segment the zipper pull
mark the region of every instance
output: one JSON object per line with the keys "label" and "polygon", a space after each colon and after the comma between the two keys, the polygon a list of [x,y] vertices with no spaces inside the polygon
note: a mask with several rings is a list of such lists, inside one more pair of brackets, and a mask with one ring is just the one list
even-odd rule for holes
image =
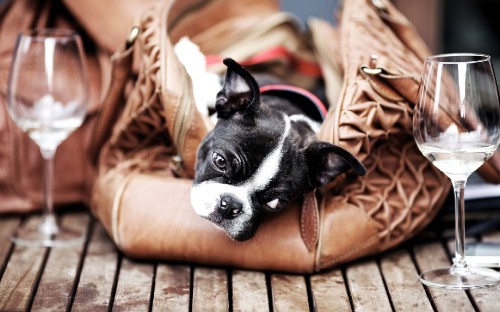
{"label": "zipper pull", "polygon": [[169,167],[173,174],[177,177],[187,178],[188,176],[184,168],[184,163],[183,159],[181,155],[178,154],[173,156],[170,160]]}

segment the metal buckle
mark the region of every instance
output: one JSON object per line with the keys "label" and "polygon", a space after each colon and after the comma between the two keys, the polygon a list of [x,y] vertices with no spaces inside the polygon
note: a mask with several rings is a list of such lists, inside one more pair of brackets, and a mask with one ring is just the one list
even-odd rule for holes
{"label": "metal buckle", "polygon": [[378,10],[386,12],[387,11],[387,7],[385,3],[381,0],[371,0],[372,3]]}
{"label": "metal buckle", "polygon": [[383,71],[383,69],[379,67],[376,67],[378,58],[378,56],[374,54],[370,56],[370,59],[369,66],[362,66],[361,69],[365,74],[370,75],[378,75],[382,73]]}
{"label": "metal buckle", "polygon": [[133,26],[130,31],[129,35],[126,41],[126,49],[130,48],[134,43],[138,36],[140,32],[140,28],[137,26]]}
{"label": "metal buckle", "polygon": [[361,69],[365,74],[370,75],[378,75],[382,73],[382,69],[380,68],[370,68],[366,66],[362,66]]}

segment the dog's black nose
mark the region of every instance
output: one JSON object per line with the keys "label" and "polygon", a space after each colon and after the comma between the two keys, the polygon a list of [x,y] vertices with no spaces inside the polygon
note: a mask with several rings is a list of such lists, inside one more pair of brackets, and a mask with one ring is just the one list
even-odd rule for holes
{"label": "dog's black nose", "polygon": [[243,210],[243,206],[241,202],[235,199],[232,196],[224,195],[220,198],[219,206],[217,207],[217,211],[223,218],[227,219],[231,219],[236,217],[241,214]]}

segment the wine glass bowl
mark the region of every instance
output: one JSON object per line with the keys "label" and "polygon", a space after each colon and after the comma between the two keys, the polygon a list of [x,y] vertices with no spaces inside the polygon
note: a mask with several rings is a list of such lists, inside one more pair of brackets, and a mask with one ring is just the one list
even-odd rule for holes
{"label": "wine glass bowl", "polygon": [[53,193],[54,157],[58,146],[75,130],[82,124],[85,116],[88,99],[88,90],[84,51],[80,37],[75,31],[64,29],[34,29],[19,34],[13,56],[7,92],[8,111],[13,121],[39,146],[44,163],[43,204],[43,219],[41,224],[34,228],[26,228],[22,227],[12,236],[12,241],[18,244],[36,246],[60,246],[81,242],[84,234],[61,227],[57,224],[54,212]]}
{"label": "wine glass bowl", "polygon": [[455,225],[456,249],[451,268],[431,270],[421,274],[420,279],[425,285],[455,289],[467,289],[491,286],[500,282],[500,273],[491,269],[471,267],[466,261],[465,250],[464,190],[468,177],[490,158],[497,149],[500,142],[500,106],[496,80],[489,56],[482,54],[445,54],[428,57],[425,62],[413,118],[414,137],[420,152],[441,171],[449,177],[452,183],[455,197]]}

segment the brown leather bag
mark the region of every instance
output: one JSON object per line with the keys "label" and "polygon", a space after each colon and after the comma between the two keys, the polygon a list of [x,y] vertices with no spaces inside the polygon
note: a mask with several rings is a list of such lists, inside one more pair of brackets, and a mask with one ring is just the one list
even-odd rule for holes
{"label": "brown leather bag", "polygon": [[[121,111],[111,131],[101,131],[95,151],[99,153],[99,172],[92,203],[92,211],[103,224],[120,249],[129,256],[292,272],[314,272],[391,248],[414,235],[431,221],[442,205],[449,189],[449,180],[429,163],[416,148],[411,131],[412,112],[423,59],[429,52],[409,22],[387,1],[354,0],[344,1],[339,25],[336,29],[326,22],[315,20],[310,22],[311,40],[302,37],[292,54],[307,59],[311,54],[322,69],[331,108],[319,134],[321,139],[344,147],[362,160],[368,171],[366,178],[344,175],[327,188],[306,195],[303,202],[295,203],[281,214],[265,221],[252,239],[244,242],[233,241],[226,234],[195,214],[190,205],[189,195],[197,145],[212,125],[195,109],[189,77],[174,54],[172,45],[182,36],[187,35],[194,39],[205,53],[215,54],[227,51],[246,51],[242,42],[252,47],[264,38],[252,32],[280,13],[276,2],[271,0],[242,0],[237,7],[228,0],[222,1],[167,1],[142,14],[135,30],[139,30],[134,46],[115,52],[115,64],[129,65],[134,56],[138,55],[139,67],[132,91],[121,88],[133,74],[126,75],[131,67],[123,66],[114,84],[114,93],[127,92],[127,103],[116,101],[111,91],[107,100],[115,105],[105,105],[105,124]],[[287,41],[287,36],[300,36],[299,30],[287,21],[284,26],[278,22],[281,35],[272,35]]]}
{"label": "brown leather bag", "polygon": [[[120,1],[55,1],[5,0],[0,3],[0,139],[2,145],[0,152],[0,212],[20,212],[41,209],[42,179],[42,160],[37,145],[13,123],[7,112],[6,94],[7,82],[13,51],[18,33],[31,28],[56,27],[75,29],[84,39],[90,85],[89,104],[86,118],[82,126],[60,145],[55,156],[55,176],[54,199],[57,206],[73,203],[89,203],[91,192],[96,175],[95,168],[89,159],[89,147],[92,141],[95,122],[100,114],[101,92],[108,88],[110,72],[110,55],[121,45],[132,24],[132,16],[149,5],[149,1],[127,1],[126,6]],[[107,13],[112,10],[115,18],[109,19]]]}

